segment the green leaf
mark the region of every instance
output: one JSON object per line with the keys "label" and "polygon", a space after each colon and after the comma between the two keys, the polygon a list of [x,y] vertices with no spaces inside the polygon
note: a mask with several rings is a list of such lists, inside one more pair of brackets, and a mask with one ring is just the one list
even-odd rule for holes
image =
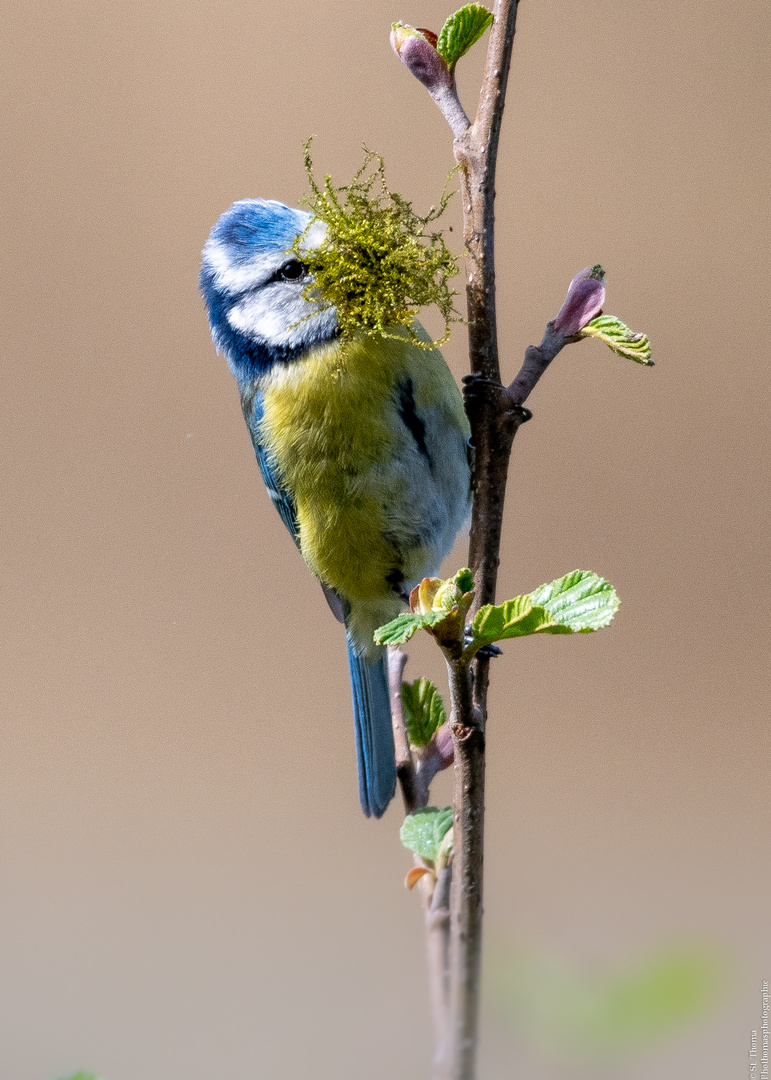
{"label": "green leaf", "polygon": [[437,688],[429,679],[421,678],[411,683],[402,683],[402,698],[405,724],[411,745],[417,748],[425,747],[435,732],[446,720],[446,711],[440,694]]}
{"label": "green leaf", "polygon": [[473,624],[474,641],[485,644],[512,637],[533,633],[546,617],[542,609],[534,611],[529,596],[519,596],[500,605],[485,605],[478,611]]}
{"label": "green leaf", "polygon": [[432,611],[424,615],[408,613],[402,613],[393,620],[377,629],[374,634],[374,639],[377,644],[386,645],[396,645],[404,643],[410,640],[417,630],[432,626],[446,618],[446,613],[441,611]]}
{"label": "green leaf", "polygon": [[[609,582],[590,571],[576,570],[531,592],[530,599],[533,605],[542,605],[547,611],[553,623],[569,632],[593,632],[608,625],[617,611],[620,603],[618,596]],[[541,628],[545,632],[565,632],[546,625]]]}
{"label": "green leaf", "polygon": [[464,6],[446,20],[439,34],[436,48],[441,57],[445,60],[449,68],[453,69],[457,62],[479,39],[493,21],[493,14],[480,4],[473,3]]}
{"label": "green leaf", "polygon": [[614,316],[606,315],[600,315],[588,323],[581,331],[581,336],[595,337],[603,341],[617,354],[631,359],[646,366],[653,366],[650,343],[648,337],[641,333],[634,333],[620,320]]}
{"label": "green leaf", "polygon": [[619,600],[610,583],[591,572],[577,570],[524,596],[519,596],[500,605],[486,605],[478,611],[473,624],[474,648],[509,638],[541,633],[559,634],[595,631],[609,624],[619,605]]}
{"label": "green leaf", "polygon": [[435,861],[444,838],[453,824],[453,807],[439,809],[435,807],[427,807],[418,810],[406,817],[400,829],[400,838],[404,846],[425,859]]}
{"label": "green leaf", "polygon": [[101,1080],[96,1074],[79,1071],[79,1072],[60,1078],[60,1080]]}

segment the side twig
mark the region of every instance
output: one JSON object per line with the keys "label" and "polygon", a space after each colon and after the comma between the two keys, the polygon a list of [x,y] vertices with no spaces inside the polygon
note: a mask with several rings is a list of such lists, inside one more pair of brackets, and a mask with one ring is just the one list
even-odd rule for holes
{"label": "side twig", "polygon": [[[448,976],[450,919],[449,914],[449,900],[452,871],[451,865],[440,870],[436,881],[431,873],[424,874],[418,882],[425,925],[427,966],[430,1004],[434,1028],[435,1044],[434,1074],[437,1080],[442,1080],[446,1076],[449,1050],[448,1031]],[[388,651],[388,671],[398,779],[401,788],[406,813],[410,814],[427,804],[429,779],[421,783],[416,772],[405,725],[402,698],[402,679],[407,657],[399,648],[391,647]],[[424,861],[417,855],[413,856],[415,867],[425,868]]]}

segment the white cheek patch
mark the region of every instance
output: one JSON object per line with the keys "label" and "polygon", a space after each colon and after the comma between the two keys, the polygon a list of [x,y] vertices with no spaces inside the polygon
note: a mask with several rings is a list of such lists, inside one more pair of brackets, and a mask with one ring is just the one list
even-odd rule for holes
{"label": "white cheek patch", "polygon": [[302,296],[302,286],[284,282],[277,282],[245,297],[227,313],[228,323],[236,330],[250,338],[257,338],[269,345],[293,348],[320,338],[331,336],[336,326],[336,316],[334,309],[325,307],[318,303],[311,303]]}
{"label": "white cheek patch", "polygon": [[209,240],[204,249],[204,263],[214,272],[216,288],[232,295],[254,287],[261,282],[268,280],[288,258],[287,254],[273,251],[260,253],[245,263],[234,263],[232,257],[232,251],[229,246],[216,241]]}

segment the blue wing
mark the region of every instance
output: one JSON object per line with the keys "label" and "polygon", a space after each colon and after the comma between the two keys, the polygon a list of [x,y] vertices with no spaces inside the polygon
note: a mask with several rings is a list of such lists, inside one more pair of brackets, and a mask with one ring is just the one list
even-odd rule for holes
{"label": "blue wing", "polygon": [[260,427],[263,416],[264,404],[263,395],[251,385],[242,396],[242,406],[260,471],[267,490],[282,520],[291,534],[296,545],[300,548],[299,531],[294,501],[288,489],[281,484],[260,437]]}

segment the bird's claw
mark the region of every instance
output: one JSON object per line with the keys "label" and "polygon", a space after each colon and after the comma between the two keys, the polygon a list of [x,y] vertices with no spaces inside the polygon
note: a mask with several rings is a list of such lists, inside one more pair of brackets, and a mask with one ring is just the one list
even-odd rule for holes
{"label": "bird's claw", "polygon": [[[502,655],[502,650],[497,646],[493,644],[489,644],[481,647],[477,652],[477,655],[489,658],[497,657]],[[467,646],[471,644],[473,640],[473,631],[472,626],[468,625],[464,627],[464,645]]]}
{"label": "bird's claw", "polygon": [[500,381],[492,379],[478,372],[473,372],[462,377],[464,401],[468,415],[485,405],[491,405],[496,408],[502,413],[507,413],[518,420],[518,426],[532,418],[531,410],[512,400],[509,390]]}

